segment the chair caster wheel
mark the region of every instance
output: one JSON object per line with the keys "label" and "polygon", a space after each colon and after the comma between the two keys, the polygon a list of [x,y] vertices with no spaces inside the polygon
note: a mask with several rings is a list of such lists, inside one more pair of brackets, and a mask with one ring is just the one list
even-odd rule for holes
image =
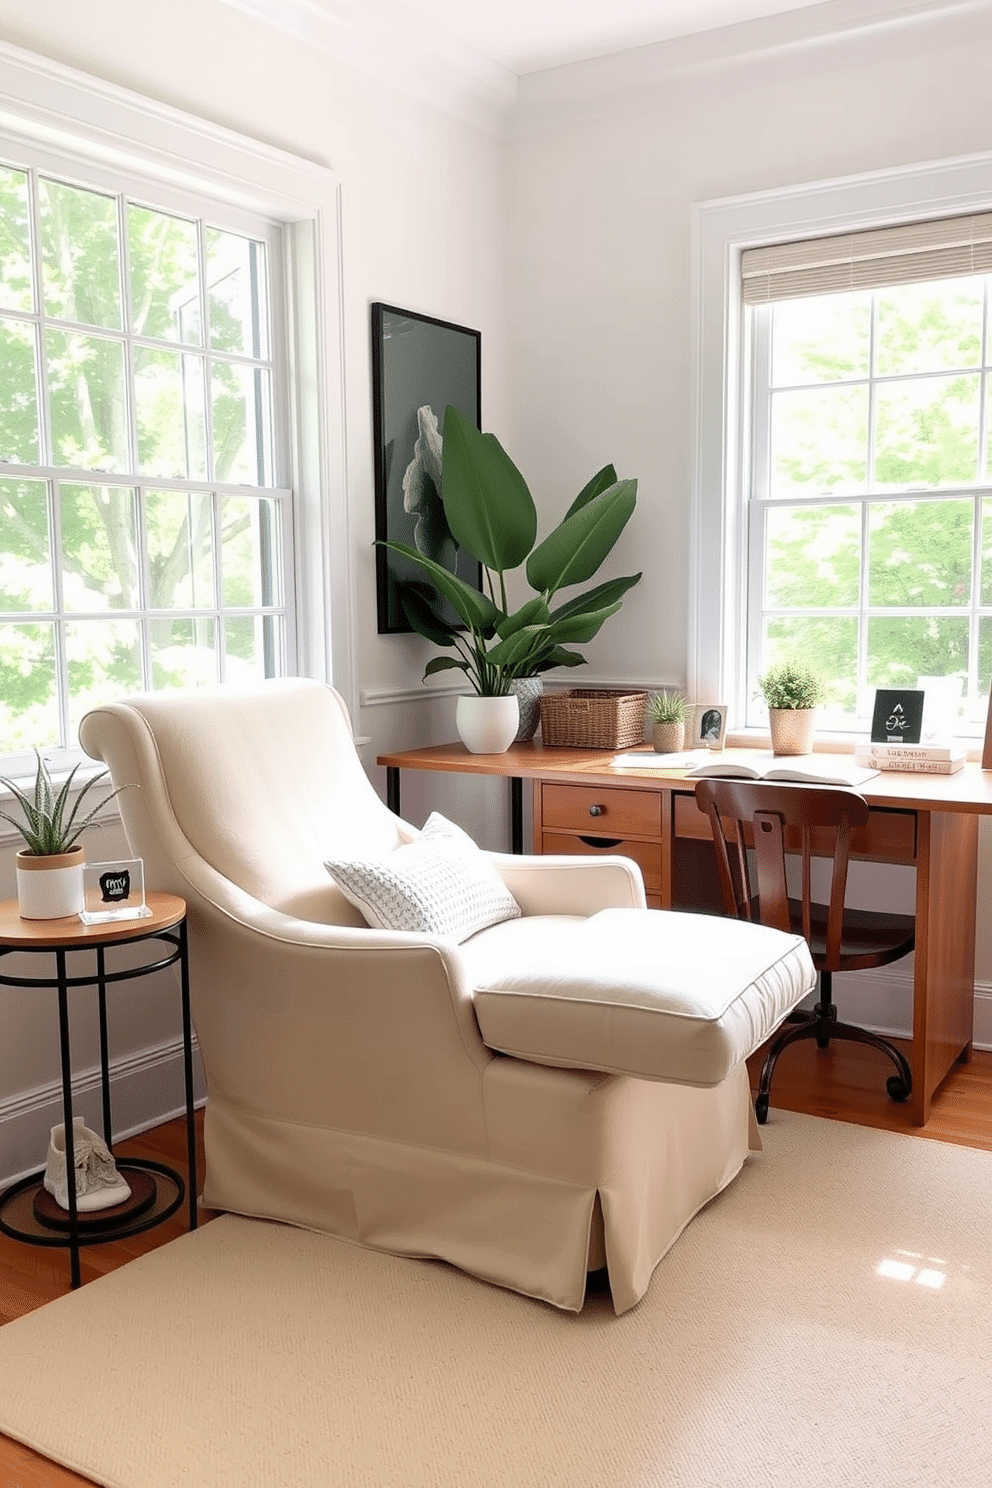
{"label": "chair caster wheel", "polygon": [[762,1125],[766,1125],[769,1107],[769,1099],[767,1094],[759,1094],[755,1100],[755,1113],[758,1123]]}
{"label": "chair caster wheel", "polygon": [[910,1092],[906,1083],[901,1076],[895,1075],[887,1079],[886,1084],[886,1088],[890,1098],[894,1101],[905,1101],[908,1097]]}

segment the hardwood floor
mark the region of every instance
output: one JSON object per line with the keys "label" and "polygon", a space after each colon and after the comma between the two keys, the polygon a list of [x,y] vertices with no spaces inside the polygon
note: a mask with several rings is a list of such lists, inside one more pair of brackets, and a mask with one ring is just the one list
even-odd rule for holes
{"label": "hardwood floor", "polygon": [[[935,1098],[931,1119],[923,1130],[909,1125],[906,1109],[888,1100],[883,1083],[889,1070],[884,1057],[857,1044],[839,1043],[819,1052],[811,1041],[797,1044],[784,1055],[776,1070],[769,1124],[774,1123],[776,1109],[794,1110],[931,1139],[992,1151],[992,1053],[978,1051],[969,1063],[955,1066]],[[0,1234],[0,1325],[69,1291],[67,1255],[62,1251],[26,1246]],[[86,1488],[87,1480],[0,1436],[0,1486],[10,1488]],[[126,1241],[86,1248],[81,1252],[83,1284],[184,1233],[185,1221],[182,1211],[163,1225]],[[184,1124],[177,1119],[120,1145],[121,1153],[158,1160],[186,1173]],[[764,1051],[759,1051],[748,1065],[755,1086]],[[202,1113],[198,1113],[198,1164],[203,1172]],[[215,1217],[211,1211],[201,1211],[201,1224]]]}

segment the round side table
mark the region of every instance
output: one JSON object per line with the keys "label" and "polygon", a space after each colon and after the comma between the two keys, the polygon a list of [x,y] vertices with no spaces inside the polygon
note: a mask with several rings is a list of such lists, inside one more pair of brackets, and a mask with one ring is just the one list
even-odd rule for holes
{"label": "round side table", "polygon": [[[68,1001],[70,989],[87,986],[97,987],[100,1038],[103,1138],[113,1152],[107,1025],[106,988],[111,984],[142,977],[176,964],[180,970],[190,1230],[197,1227],[196,1147],[193,1102],[192,1042],[185,900],[167,893],[147,893],[147,917],[85,925],[77,916],[50,920],[20,919],[16,900],[0,902],[0,961],[14,953],[41,953],[55,957],[55,977],[0,976],[0,985],[26,989],[57,990],[63,1113],[67,1173],[74,1173],[72,1082]],[[29,1244],[68,1247],[72,1288],[80,1286],[80,1247],[136,1234],[163,1222],[179,1209],[188,1190],[180,1174],[162,1163],[127,1157],[116,1163],[120,1172],[131,1177],[132,1198],[112,1209],[79,1214],[74,1183],[68,1183],[68,1210],[56,1206],[43,1186],[43,1170],[13,1184],[0,1194],[0,1232]],[[105,958],[108,947],[148,942],[150,959],[136,967],[108,971]],[[68,974],[67,953],[93,952],[93,974]]]}

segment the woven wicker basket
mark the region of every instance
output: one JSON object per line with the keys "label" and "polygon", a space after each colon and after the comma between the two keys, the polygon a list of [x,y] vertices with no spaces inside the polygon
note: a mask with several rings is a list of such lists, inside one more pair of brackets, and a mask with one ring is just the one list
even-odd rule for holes
{"label": "woven wicker basket", "polygon": [[645,715],[647,696],[646,692],[629,692],[600,689],[573,689],[566,692],[546,693],[541,698],[541,725],[543,744],[550,747],[578,747],[604,749],[623,748],[643,742],[645,735]]}

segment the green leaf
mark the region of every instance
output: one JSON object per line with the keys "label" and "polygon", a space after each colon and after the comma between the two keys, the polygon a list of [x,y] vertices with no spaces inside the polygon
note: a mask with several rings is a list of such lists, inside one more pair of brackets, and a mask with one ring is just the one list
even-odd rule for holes
{"label": "green leaf", "polygon": [[594,476],[580,492],[566,513],[566,518],[583,507],[596,496],[617,482],[618,478],[615,468],[612,463],[607,465]]}
{"label": "green leaf", "polygon": [[584,614],[616,603],[633,587],[638,583],[642,575],[638,574],[607,581],[565,602],[550,613],[551,622],[573,615]]}
{"label": "green leaf", "polygon": [[452,669],[459,669],[466,673],[470,671],[469,663],[459,658],[448,656],[433,657],[428,663],[423,674],[424,679],[439,672]]}
{"label": "green leaf", "polygon": [[404,615],[413,629],[427,640],[442,646],[454,646],[454,628],[438,615],[431,601],[431,596],[437,597],[429,585],[406,581],[401,581],[395,586]]}
{"label": "green leaf", "polygon": [[555,646],[549,655],[542,663],[538,670],[542,672],[558,666],[573,667],[586,664],[586,658],[579,653],[567,650],[559,646]]}
{"label": "green leaf", "polygon": [[445,411],[443,438],[442,499],[449,528],[458,545],[490,569],[500,574],[520,566],[531,552],[537,533],[536,505],[522,476],[493,434],[482,434],[450,404]]}
{"label": "green leaf", "polygon": [[522,606],[520,610],[503,618],[495,628],[499,637],[505,638],[526,627],[546,624],[550,618],[548,607],[541,596],[537,596]]}
{"label": "green leaf", "polygon": [[381,542],[377,544],[396,552],[417,563],[430,578],[438,591],[451,605],[465,625],[472,629],[482,632],[493,629],[501,617],[501,613],[492,603],[487,596],[469,585],[439,564],[431,560],[405,544],[394,542]]}
{"label": "green leaf", "polygon": [[633,512],[636,502],[637,480],[623,480],[608,488],[564,520],[531,554],[525,568],[531,588],[550,596],[561,588],[585,581],[593,575],[611,551]]}
{"label": "green leaf", "polygon": [[572,615],[552,623],[548,628],[548,635],[555,643],[568,642],[586,643],[595,637],[605,620],[620,609],[621,605],[618,600],[615,604],[585,615]]}

